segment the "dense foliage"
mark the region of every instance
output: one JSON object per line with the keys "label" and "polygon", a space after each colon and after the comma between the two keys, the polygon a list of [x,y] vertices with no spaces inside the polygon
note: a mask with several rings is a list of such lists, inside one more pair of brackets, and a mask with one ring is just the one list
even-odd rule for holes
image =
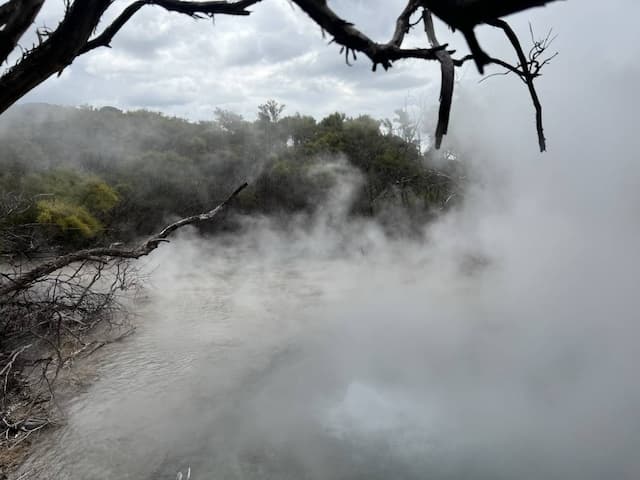
{"label": "dense foliage", "polygon": [[244,180],[251,185],[238,199],[234,208],[242,213],[276,215],[312,212],[326,201],[340,178],[330,166],[338,164],[357,173],[360,178],[350,206],[351,215],[379,216],[390,209],[400,208],[412,219],[421,222],[451,204],[449,200],[457,195],[462,175],[460,162],[436,158],[432,152],[423,153],[406,116],[400,112],[395,122],[376,120],[368,116],[352,118],[338,112],[319,120],[299,114],[283,116],[284,106],[270,100],[259,107],[256,121],[248,121],[233,112],[217,110],[212,121],[195,123],[146,111],[122,112],[114,108],[72,108],[43,105],[23,105],[4,115],[0,124],[0,188],[3,204],[0,218],[2,230],[13,229],[12,237],[3,236],[3,249],[27,239],[31,249],[54,244],[76,246],[98,241],[125,241],[151,232],[172,216],[185,216],[208,210]]}

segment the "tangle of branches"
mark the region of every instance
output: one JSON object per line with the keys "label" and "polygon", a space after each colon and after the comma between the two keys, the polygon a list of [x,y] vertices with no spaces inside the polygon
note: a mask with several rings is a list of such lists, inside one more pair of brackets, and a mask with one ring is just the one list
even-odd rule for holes
{"label": "tangle of branches", "polygon": [[[533,82],[541,75],[541,70],[555,55],[543,56],[551,41],[550,36],[542,40],[534,40],[527,56],[517,35],[502,17],[531,8],[541,6],[556,0],[514,0],[499,2],[492,0],[409,0],[397,17],[384,5],[371,14],[395,19],[394,33],[387,43],[377,43],[357,27],[355,23],[339,16],[329,5],[328,0],[290,0],[302,10],[338,45],[347,65],[356,60],[359,53],[370,59],[374,71],[380,66],[387,71],[396,62],[407,58],[440,62],[442,82],[438,123],[435,134],[435,143],[438,148],[448,128],[453,92],[453,71],[469,60],[473,60],[482,75],[485,65],[497,65],[518,76],[526,85],[536,112],[536,128],[540,150],[545,151],[546,145],[542,124],[542,107]],[[246,16],[252,13],[248,9],[262,0],[212,1],[168,0],[136,0],[129,3],[111,23],[97,33],[98,26],[104,14],[113,4],[112,0],[68,0],[63,18],[55,29],[42,28],[36,29],[37,43],[26,49],[19,46],[19,40],[32,25],[45,0],[6,0],[0,7],[0,63],[5,63],[16,50],[17,63],[0,75],[0,114],[28,92],[54,74],[59,74],[78,57],[98,48],[109,47],[114,37],[143,7],[156,6],[167,11],[197,19],[223,15]],[[485,24],[502,29],[516,54],[517,62],[513,63],[489,55],[480,46],[474,32],[475,27]],[[433,28],[432,16],[437,17],[452,28],[463,33],[472,54],[456,59],[446,43],[440,44]],[[424,47],[410,48],[402,46],[407,35],[421,20],[425,25],[426,37]]]}

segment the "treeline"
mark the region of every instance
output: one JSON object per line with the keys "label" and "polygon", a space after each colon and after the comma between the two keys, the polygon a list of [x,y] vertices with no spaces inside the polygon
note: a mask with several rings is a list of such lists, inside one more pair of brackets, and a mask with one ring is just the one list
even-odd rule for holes
{"label": "treeline", "polygon": [[44,105],[22,105],[4,115],[0,123],[0,250],[33,250],[54,245],[81,246],[96,242],[127,241],[152,232],[172,216],[185,216],[209,210],[242,181],[251,183],[233,206],[238,212],[286,216],[295,213],[312,212],[325,201],[340,177],[327,167],[339,162],[359,173],[360,180],[350,206],[350,215],[377,216],[398,208],[418,224],[455,202],[460,193],[463,174],[461,162],[444,160],[431,152],[423,153],[406,116],[399,115],[395,122],[377,120],[368,116],[350,117],[337,112],[319,121],[308,115],[284,115],[284,106],[270,100],[259,107],[256,121],[249,121],[230,111],[217,110],[212,121],[194,123],[146,111],[123,112],[114,108],[73,108]]}

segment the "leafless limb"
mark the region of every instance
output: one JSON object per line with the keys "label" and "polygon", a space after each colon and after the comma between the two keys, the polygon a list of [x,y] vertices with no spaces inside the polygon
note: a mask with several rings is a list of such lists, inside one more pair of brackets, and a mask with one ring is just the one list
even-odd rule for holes
{"label": "leafless limb", "polygon": [[412,16],[420,6],[420,0],[410,0],[396,21],[396,27],[392,38],[388,43],[389,45],[393,45],[399,48],[403,43],[405,35],[410,31],[411,26],[410,20]]}
{"label": "leafless limb", "polygon": [[241,16],[246,16],[250,15],[250,11],[246,10],[248,7],[257,3],[262,0],[241,0],[234,3],[229,3],[225,1],[207,1],[203,2],[195,1],[171,0],[138,0],[130,5],[97,37],[89,41],[79,50],[80,55],[98,47],[109,47],[113,38],[118,32],[131,18],[136,12],[146,5],[155,5],[164,8],[165,10],[184,14],[197,19],[205,17],[212,17],[216,14],[221,14]]}
{"label": "leafless limb", "polygon": [[[133,331],[125,313],[119,308],[118,292],[129,290],[134,287],[133,278],[124,274],[131,264],[125,264],[106,267],[103,263],[83,262],[75,268],[60,271],[24,288],[0,303],[0,377],[3,383],[1,391],[0,418],[4,427],[0,427],[0,448],[13,449],[33,433],[50,424],[48,404],[56,405],[54,386],[62,370],[71,364],[72,360],[83,354],[89,354],[103,346],[126,337]],[[95,329],[101,325],[106,328]]]}
{"label": "leafless limb", "polygon": [[3,385],[3,402],[5,401],[9,379],[9,376],[17,358],[21,354],[26,350],[32,347],[32,344],[28,344],[20,347],[16,349],[10,354],[8,362],[4,366],[0,372],[0,376],[4,376]]}
{"label": "leafless limb", "polygon": [[[484,65],[491,63],[503,67],[521,78],[527,86],[536,112],[536,125],[540,151],[546,150],[542,121],[542,108],[533,81],[540,73],[541,68],[549,62],[555,55],[543,60],[540,57],[552,40],[550,33],[543,41],[535,42],[527,61],[516,34],[501,17],[533,7],[545,5],[556,0],[513,0],[509,2],[497,2],[490,0],[409,0],[396,21],[396,26],[391,40],[385,44],[376,43],[351,23],[338,16],[328,5],[326,1],[306,0],[292,0],[324,30],[334,37],[332,41],[341,45],[348,64],[350,52],[354,60],[356,51],[366,54],[372,62],[374,72],[379,64],[386,70],[397,60],[411,58],[439,61],[441,68],[441,79],[440,104],[435,139],[436,148],[440,147],[442,140],[448,129],[454,85],[454,69],[469,60],[474,60],[482,74]],[[513,66],[503,60],[489,56],[480,47],[473,31],[474,26],[488,24],[503,29],[517,53],[520,60],[519,66]],[[458,29],[464,34],[472,53],[457,61],[450,56],[455,52],[438,43],[433,26],[431,14],[436,15],[454,29]],[[422,49],[403,49],[402,44],[407,33],[415,24],[411,23],[411,17],[420,7],[424,8],[422,18],[430,47]]]}
{"label": "leafless limb", "polygon": [[475,62],[480,74],[484,74],[483,67],[491,62],[491,58],[483,51],[478,42],[473,29],[478,25],[492,22],[505,16],[535,7],[543,6],[557,0],[514,0],[506,1],[484,0],[422,0],[422,5],[455,30],[460,30],[465,37],[471,51],[471,57]]}
{"label": "leafless limb", "polygon": [[[473,59],[481,73],[486,63],[497,64],[517,74],[528,85],[537,113],[537,125],[541,151],[546,148],[541,125],[541,111],[532,81],[550,59],[540,60],[540,51],[546,48],[544,43],[535,44],[529,55],[529,62],[521,63],[521,69],[486,54],[479,45],[473,30],[477,25],[486,24],[502,27],[500,18],[506,15],[546,4],[557,0],[512,0],[508,2],[497,2],[493,0],[408,0],[396,19],[394,32],[388,43],[376,43],[354,24],[340,17],[331,9],[326,0],[291,0],[307,14],[325,32],[332,36],[332,41],[340,45],[347,64],[356,58],[356,52],[364,54],[371,60],[374,72],[379,64],[386,70],[400,59],[417,59],[437,61],[441,63],[442,81],[436,145],[440,145],[448,127],[453,86],[452,79],[451,56],[454,52],[439,44],[432,30],[429,48],[402,48],[406,35],[417,22],[412,23],[411,17],[420,8],[436,16],[453,28],[461,31],[468,43],[472,54],[453,62],[454,67]],[[24,50],[18,62],[0,77],[0,114],[28,92],[53,74],[62,72],[76,57],[99,47],[109,47],[115,35],[144,5],[155,5],[170,11],[196,18],[211,17],[216,14],[244,16],[251,14],[248,8],[262,0],[212,1],[168,0],[136,0],[129,4],[116,19],[99,34],[94,33],[103,15],[112,4],[112,0],[69,0],[62,22],[54,29],[37,29],[38,43],[30,49]],[[0,7],[0,60],[4,61],[15,48],[21,35],[33,21],[44,0],[9,0]]]}
{"label": "leafless limb", "polygon": [[[516,68],[522,72],[520,76],[526,84],[530,94],[536,113],[536,129],[538,136],[539,147],[541,152],[546,151],[546,140],[544,134],[542,114],[542,106],[534,84],[534,80],[539,74],[540,69],[545,63],[539,64],[534,56],[532,62],[528,62],[519,40],[516,34],[506,21],[498,19],[487,23],[503,30],[516,52],[518,58],[519,64]],[[539,49],[534,45],[532,52],[536,53]]]}
{"label": "leafless limb", "polygon": [[404,37],[409,28],[409,19],[419,6],[419,1],[409,0],[396,22],[396,27],[392,39],[386,44],[377,43],[356,28],[354,24],[347,21],[338,16],[324,1],[310,0],[292,0],[324,30],[334,37],[332,41],[342,46],[344,52],[357,51],[366,55],[372,61],[372,70],[376,71],[378,65],[382,65],[385,70],[389,69],[396,60],[412,58],[430,60],[436,60],[435,53],[439,50],[446,48],[446,44],[436,48],[417,48],[405,49],[401,48]]}
{"label": "leafless limb", "polygon": [[57,257],[41,264],[29,271],[0,284],[0,304],[2,297],[21,290],[48,275],[74,263],[86,261],[93,262],[102,262],[110,258],[118,258],[135,259],[149,254],[163,242],[168,242],[167,237],[173,232],[183,226],[212,219],[232,201],[248,184],[244,183],[233,192],[220,204],[209,212],[184,218],[167,226],[159,232],[137,246],[133,248],[111,247],[101,247],[82,250]]}
{"label": "leafless limb", "polygon": [[[450,53],[446,50],[442,50],[437,52],[436,56],[441,65],[441,77],[440,102],[437,126],[435,136],[435,144],[436,150],[440,148],[442,142],[443,136],[447,134],[453,97],[455,74],[455,67]],[[436,47],[440,46],[436,36],[431,13],[428,9],[423,9],[422,17],[424,25],[425,32],[432,47]]]}
{"label": "leafless limb", "polygon": [[[56,29],[43,35],[39,44],[24,52],[17,64],[0,76],[0,114],[20,98],[52,75],[63,71],[78,56],[99,46],[108,46],[112,38],[127,21],[144,5],[157,5],[171,11],[188,15],[195,18],[217,14],[234,15],[246,15],[250,13],[246,8],[262,0],[242,0],[232,3],[225,1],[210,1],[204,2],[181,0],[141,0],[133,3],[100,35],[92,40],[91,38],[107,8],[112,4],[112,0],[77,0],[69,5],[62,20]],[[31,14],[31,10],[39,9],[44,0],[9,0],[8,4],[3,4],[0,8],[0,18],[10,19],[12,10],[19,20],[13,23],[5,24],[5,30],[0,30],[3,34],[7,27],[16,24],[16,31],[22,29],[18,34],[10,35],[16,40],[5,43],[0,37],[0,61],[5,61],[10,52],[15,48],[22,33],[32,24],[37,11]],[[1,54],[4,50],[8,50],[6,54]]]}
{"label": "leafless limb", "polygon": [[[485,22],[490,25],[502,29],[515,51],[518,59],[518,64],[514,66],[498,58],[490,58],[490,63],[503,67],[507,71],[496,73],[482,79],[481,81],[496,75],[505,75],[509,73],[514,73],[526,84],[535,110],[535,120],[540,152],[546,151],[546,140],[543,126],[542,105],[536,90],[534,82],[536,78],[540,76],[542,68],[558,55],[557,51],[548,57],[542,57],[551,44],[555,37],[551,36],[551,29],[543,40],[534,41],[527,58],[517,35],[506,21],[499,19]],[[473,55],[469,55],[453,61],[456,66],[460,66],[469,60],[473,59]],[[530,30],[533,40],[533,32],[530,25]]]}
{"label": "leafless limb", "polygon": [[134,264],[128,261],[149,254],[177,230],[187,225],[213,219],[246,187],[245,182],[215,208],[205,213],[184,218],[165,227],[155,235],[133,248],[113,247],[87,249],[54,258],[26,271],[21,270],[22,260],[18,260],[14,272],[4,270],[0,284],[0,449],[13,448],[50,423],[50,405],[57,405],[54,388],[62,371],[72,365],[74,359],[92,354],[100,348],[128,337],[134,330],[121,306],[120,297],[135,288],[138,275],[130,273]]}
{"label": "leafless limb", "polygon": [[45,0],[10,0],[0,6],[0,64],[4,62],[12,51],[14,50],[20,38],[31,25],[35,19]]}

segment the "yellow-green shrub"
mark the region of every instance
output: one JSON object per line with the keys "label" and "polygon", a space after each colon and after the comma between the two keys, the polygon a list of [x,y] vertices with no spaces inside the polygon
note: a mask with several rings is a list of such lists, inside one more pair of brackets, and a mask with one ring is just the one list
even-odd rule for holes
{"label": "yellow-green shrub", "polygon": [[82,187],[83,194],[81,196],[80,203],[92,212],[104,214],[106,213],[116,206],[120,199],[116,191],[106,183],[95,177],[87,180],[86,182]]}
{"label": "yellow-green shrub", "polygon": [[71,237],[78,236],[85,238],[90,238],[94,237],[102,231],[103,227],[101,223],[85,208],[62,199],[52,199],[37,201],[37,222],[41,224],[55,225],[63,232]]}

